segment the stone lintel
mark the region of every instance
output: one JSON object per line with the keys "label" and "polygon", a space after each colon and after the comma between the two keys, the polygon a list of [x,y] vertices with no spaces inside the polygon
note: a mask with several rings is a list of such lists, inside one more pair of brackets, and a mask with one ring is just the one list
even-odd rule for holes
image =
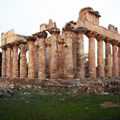
{"label": "stone lintel", "polygon": [[40,32],[33,34],[33,37],[44,38],[48,37],[47,36],[47,34],[44,30],[43,32]]}
{"label": "stone lintel", "polygon": [[103,36],[110,38],[112,40],[120,41],[120,34],[119,34],[115,32],[113,32],[109,30],[108,29],[101,26],[97,25],[91,23],[86,20],[84,21],[80,21],[79,24],[77,24],[76,28],[82,27],[87,29],[89,31],[95,32],[101,35],[105,35]]}

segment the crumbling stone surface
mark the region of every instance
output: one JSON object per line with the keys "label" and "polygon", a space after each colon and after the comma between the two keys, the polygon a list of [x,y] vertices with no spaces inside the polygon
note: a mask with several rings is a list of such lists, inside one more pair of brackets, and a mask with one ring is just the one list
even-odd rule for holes
{"label": "crumbling stone surface", "polygon": [[93,93],[97,94],[106,95],[110,93],[119,94],[120,94],[120,80],[118,78],[114,78],[108,79],[109,78],[99,79],[89,79],[82,81],[80,81],[80,79],[51,79],[53,80],[49,79],[46,79],[42,81],[38,81],[37,79],[12,79],[6,78],[8,79],[3,78],[5,79],[0,79],[0,88],[6,89],[7,88],[13,89],[18,88],[16,89],[25,88],[70,88],[74,90],[74,89],[78,91],[89,93]]}

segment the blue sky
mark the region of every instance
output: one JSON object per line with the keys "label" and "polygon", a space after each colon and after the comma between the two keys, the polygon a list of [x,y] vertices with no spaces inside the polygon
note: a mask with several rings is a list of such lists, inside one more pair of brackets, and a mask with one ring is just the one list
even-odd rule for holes
{"label": "blue sky", "polygon": [[[16,33],[26,35],[30,35],[33,33],[38,32],[40,28],[39,29],[40,24],[47,23],[50,18],[56,21],[58,28],[62,29],[61,28],[65,25],[65,23],[71,20],[77,21],[80,9],[86,7],[90,6],[91,7],[95,10],[99,11],[102,17],[100,19],[100,25],[106,27],[110,24],[112,24],[119,28],[118,30],[120,31],[120,0],[0,0],[0,33],[5,32],[6,32],[11,29],[14,29]],[[87,52],[87,46],[84,47],[86,47],[85,49]]]}

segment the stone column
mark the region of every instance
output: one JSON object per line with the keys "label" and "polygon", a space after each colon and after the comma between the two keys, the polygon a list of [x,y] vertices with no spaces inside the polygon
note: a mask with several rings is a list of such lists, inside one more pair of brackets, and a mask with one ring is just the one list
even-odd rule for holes
{"label": "stone column", "polygon": [[77,77],[77,38],[78,40],[77,32],[75,30],[73,33],[72,31],[72,36],[73,42],[72,47],[73,45],[72,50],[73,48],[73,71],[74,77]]}
{"label": "stone column", "polygon": [[50,70],[51,68],[50,72],[50,76],[53,80],[54,79],[58,78],[58,36],[60,32],[59,29],[55,28],[53,28],[48,31],[50,32],[52,36],[51,37],[51,56],[50,54],[51,57],[51,61],[50,59],[51,65]]}
{"label": "stone column", "polygon": [[19,44],[15,43],[13,45],[13,75],[12,76],[13,78],[17,78],[18,76],[18,45]]}
{"label": "stone column", "polygon": [[58,66],[59,78],[64,78],[64,34],[63,34],[59,36],[58,43]]}
{"label": "stone column", "polygon": [[74,77],[73,64],[73,43],[72,45],[73,40],[72,31],[73,33],[71,26],[68,25],[67,24],[63,30],[65,35],[65,41],[64,39],[65,44],[64,53],[64,76],[67,78],[73,78]]}
{"label": "stone column", "polygon": [[13,77],[13,44],[11,47],[11,77]]}
{"label": "stone column", "polygon": [[36,35],[38,38],[38,45],[39,49],[38,47],[39,54],[39,58],[38,71],[38,79],[41,80],[45,80],[46,78],[46,47],[45,40],[47,36],[47,33],[45,32],[41,32]]}
{"label": "stone column", "polygon": [[105,62],[105,76],[108,77],[112,77],[112,68],[111,64],[112,66],[111,57],[111,44],[109,39],[106,39],[105,42],[105,57],[106,55]]}
{"label": "stone column", "polygon": [[6,74],[7,78],[10,78],[11,76],[11,45],[9,43],[7,46],[7,69]]}
{"label": "stone column", "polygon": [[119,76],[118,65],[118,57],[117,46],[117,42],[115,41],[112,42],[113,52],[113,62],[112,73],[113,77],[118,77]]}
{"label": "stone column", "polygon": [[46,74],[47,76],[46,77],[50,78],[50,75],[51,71],[50,73],[51,68],[50,70],[51,64],[51,36],[47,37],[49,38],[46,38]]}
{"label": "stone column", "polygon": [[27,76],[27,68],[26,61],[27,63],[26,58],[26,51],[25,44],[27,43],[23,42],[20,42],[20,46],[19,44],[20,48],[20,78],[26,78]]}
{"label": "stone column", "polygon": [[35,78],[38,78],[38,65],[39,61],[38,58],[39,56],[38,53],[39,55],[38,51],[39,47],[38,49],[38,44],[36,45],[35,43],[34,51],[35,63]]}
{"label": "stone column", "polygon": [[2,47],[2,77],[6,77],[6,47]]}
{"label": "stone column", "polygon": [[118,65],[119,69],[118,67],[119,71],[119,77],[120,75],[120,43],[118,46],[118,63],[119,67]]}
{"label": "stone column", "polygon": [[97,57],[98,61],[97,59],[98,65],[98,72],[97,70],[98,74],[98,77],[103,78],[104,76],[104,63],[103,50],[103,37],[99,35],[98,37],[97,35]]}
{"label": "stone column", "polygon": [[96,71],[95,58],[95,40],[94,39],[95,37],[93,33],[89,32],[87,35],[89,39],[89,63],[88,70],[88,74],[90,78],[96,78]]}
{"label": "stone column", "polygon": [[35,78],[35,62],[34,53],[34,49],[35,45],[34,44],[35,38],[33,37],[29,37],[27,38],[28,42],[29,52],[29,57],[28,70],[28,78],[33,79],[31,78]]}
{"label": "stone column", "polygon": [[85,29],[80,28],[77,30],[78,34],[77,45],[77,77],[81,79],[82,80],[86,79],[85,78],[85,70],[84,57],[84,46],[83,33],[87,32],[86,31]]}

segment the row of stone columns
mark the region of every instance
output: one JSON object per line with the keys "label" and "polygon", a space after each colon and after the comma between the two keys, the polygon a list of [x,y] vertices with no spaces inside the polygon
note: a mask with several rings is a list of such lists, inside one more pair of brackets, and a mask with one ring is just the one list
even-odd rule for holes
{"label": "row of stone columns", "polygon": [[[96,74],[95,57],[95,34],[93,33],[87,33],[87,35],[89,39],[89,64],[88,69],[89,77],[94,78],[99,77],[103,78],[101,77],[118,77],[119,75],[119,64],[118,64],[120,59],[119,56],[120,58],[120,53],[118,52],[120,52],[118,49],[117,51],[118,47],[118,43],[116,41],[112,41],[110,42],[110,39],[102,37],[103,36],[97,35],[96,40],[97,38],[97,53],[98,63],[97,76]],[[105,38],[105,52],[106,56],[105,61],[105,65],[104,65],[103,48],[103,42]],[[113,53],[111,56],[111,44],[112,46]],[[112,45],[111,43],[112,42]]]}
{"label": "row of stone columns", "polygon": [[[64,38],[64,69],[64,77],[69,78],[78,77],[76,78],[84,79],[85,77],[84,55],[84,45],[83,34],[87,35],[89,39],[89,60],[88,73],[90,78],[103,77],[118,77],[120,74],[119,66],[120,60],[120,46],[118,52],[117,50],[118,46],[117,42],[113,41],[112,40],[113,56],[111,56],[111,46],[110,39],[102,37],[101,35],[97,35],[97,38],[95,33],[89,32],[87,32],[87,34],[85,29],[78,28],[77,30],[73,30],[71,26],[67,25],[63,30]],[[13,43],[12,46],[9,44],[5,47],[2,48],[2,77],[8,77],[17,78],[18,76],[18,47],[20,47],[20,78],[26,78],[27,76],[27,68],[26,51],[25,46],[26,42],[20,41],[18,46],[18,43]],[[44,31],[33,35],[33,37],[27,37],[28,43],[29,54],[28,73],[28,78],[35,78],[36,71],[35,64],[35,41],[37,38],[38,42],[38,64],[38,79],[43,80],[46,78],[46,45],[45,41],[48,34]],[[58,65],[59,57],[58,40],[60,31],[56,28],[52,28],[52,29],[48,31],[51,33],[51,37],[50,58],[50,67],[49,65],[50,73],[50,78],[55,79],[59,77],[58,74],[58,70],[59,66]],[[96,73],[95,56],[95,37],[97,40],[97,48],[98,68]],[[103,40],[105,40],[105,56],[106,56],[105,60],[105,64],[104,66],[103,47]],[[112,63],[112,59],[113,57],[113,61]],[[6,53],[7,50],[7,55]]]}

